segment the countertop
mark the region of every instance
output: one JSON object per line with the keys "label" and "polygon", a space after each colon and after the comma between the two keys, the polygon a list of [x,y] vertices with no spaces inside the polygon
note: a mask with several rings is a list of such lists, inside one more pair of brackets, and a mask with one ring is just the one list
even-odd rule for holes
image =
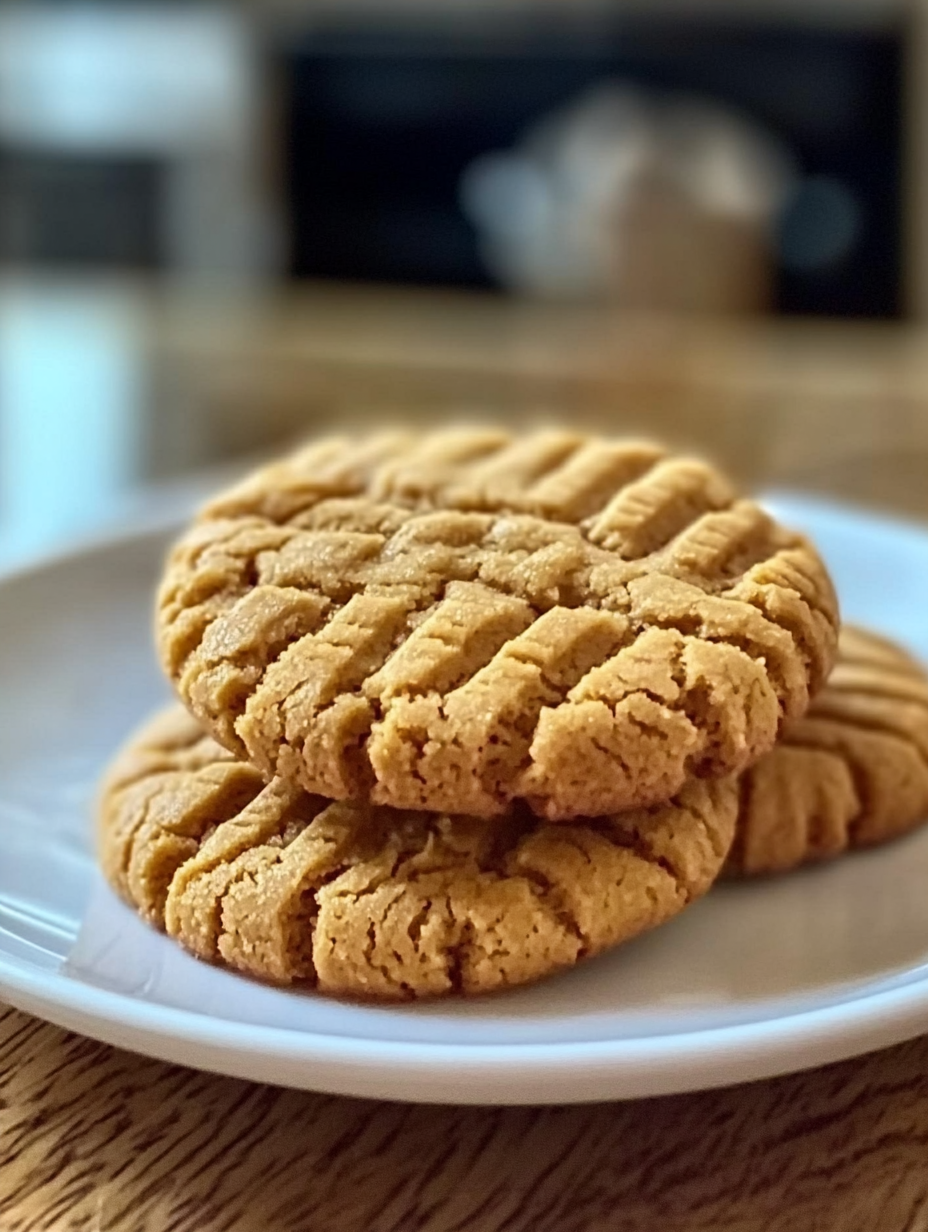
{"label": "countertop", "polygon": [[795,487],[908,513],[928,514],[928,332],[923,326],[861,321],[672,318],[513,300],[486,294],[373,289],[332,285],[230,304],[203,296],[172,298],[164,308],[151,308],[151,331],[157,371],[164,375],[156,448],[169,466],[172,421],[198,420],[202,435],[229,453],[323,429],[349,430],[373,419],[420,424],[463,417],[512,421],[562,420],[601,431],[661,437],[680,447],[713,455],[750,488]]}

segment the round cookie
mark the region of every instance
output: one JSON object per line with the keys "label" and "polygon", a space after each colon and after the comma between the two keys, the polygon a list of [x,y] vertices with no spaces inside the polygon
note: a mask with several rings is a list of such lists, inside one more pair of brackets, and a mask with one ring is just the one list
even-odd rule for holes
{"label": "round cookie", "polygon": [[847,627],[841,630],[837,663],[829,680],[804,717],[787,725],[775,750],[742,775],[740,810],[736,837],[727,866],[729,872],[743,874],[780,872],[845,851],[886,841],[928,821],[928,677],[924,668],[896,645],[872,633]]}
{"label": "round cookie", "polygon": [[563,826],[541,824],[524,806],[515,806],[502,820],[459,817],[324,800],[278,779],[266,786],[253,768],[237,763],[178,706],[142,730],[117,759],[103,787],[98,816],[100,859],[107,877],[123,898],[197,956],[276,983],[314,985],[326,993],[394,999],[482,993],[539,979],[667,921],[709,888],[722,867],[734,834],[737,792],[731,779],[692,782],[670,804]]}
{"label": "round cookie", "polygon": [[271,778],[298,781],[308,792],[405,808],[503,816],[519,798],[548,820],[598,815],[670,799],[690,776],[715,777],[741,770],[773,746],[782,719],[801,715],[830,670],[836,638],[836,603],[828,575],[811,545],[781,527],[704,463],[668,456],[656,446],[544,431],[521,435],[464,429],[322,441],[257,474],[207,507],[171,553],[159,597],[157,622],[161,661],[186,705],[219,742]]}

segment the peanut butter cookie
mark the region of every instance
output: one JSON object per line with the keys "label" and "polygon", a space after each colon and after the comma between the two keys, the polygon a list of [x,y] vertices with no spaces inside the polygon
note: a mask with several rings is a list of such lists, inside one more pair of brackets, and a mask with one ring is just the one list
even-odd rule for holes
{"label": "peanut butter cookie", "polygon": [[804,718],[787,725],[776,749],[741,776],[741,805],[736,838],[729,860],[729,871],[740,873],[781,872],[806,862],[834,856],[847,849],[881,843],[928,821],[928,678],[924,668],[894,644],[871,633],[846,627],[841,630],[837,666]]}
{"label": "peanut butter cookie", "polygon": [[255,769],[237,763],[178,706],[138,734],[116,761],[103,790],[99,810],[99,842],[103,869],[116,890],[146,918],[200,957],[276,983],[317,986],[322,992],[393,999],[479,993],[537,980],[671,919],[708,889],[723,866],[734,832],[738,790],[731,779],[692,782],[669,804],[557,827],[540,822],[521,804],[501,818],[483,819],[326,801],[278,779],[266,786]]}
{"label": "peanut butter cookie", "polygon": [[505,815],[516,799],[552,821],[604,814],[670,799],[690,777],[720,777],[742,769],[773,747],[782,719],[799,717],[831,668],[838,620],[831,582],[813,547],[733,492],[723,477],[703,463],[668,456],[660,447],[549,431],[521,435],[464,429],[322,441],[261,472],[209,505],[171,554],[158,600],[158,633],[162,662],[185,704],[221,744],[262,771],[333,799],[480,816]]}

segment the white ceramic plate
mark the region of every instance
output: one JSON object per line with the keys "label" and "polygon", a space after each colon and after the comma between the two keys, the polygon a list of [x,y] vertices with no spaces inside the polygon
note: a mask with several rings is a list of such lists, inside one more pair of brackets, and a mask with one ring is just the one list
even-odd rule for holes
{"label": "white ceramic plate", "polygon": [[[161,530],[114,540],[0,582],[0,992],[10,1003],[96,1038],[168,1060],[254,1079],[347,1094],[424,1101],[499,1103],[568,1102],[652,1095],[758,1078],[846,1057],[928,1031],[928,830],[883,849],[779,879],[721,887],[670,926],[565,975],[532,988],[474,1001],[394,1008],[368,1007],[276,991],[193,961],[117,902],[93,869],[90,804],[97,772],[130,728],[167,695],[150,650],[151,592],[167,537]],[[888,631],[928,659],[928,531],[819,502],[784,496],[768,501],[782,517],[814,534],[836,576],[846,616]]]}

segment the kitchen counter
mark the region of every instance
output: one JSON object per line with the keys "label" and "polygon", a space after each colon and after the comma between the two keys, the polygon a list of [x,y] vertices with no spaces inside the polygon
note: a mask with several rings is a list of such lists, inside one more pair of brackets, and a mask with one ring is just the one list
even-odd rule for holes
{"label": "kitchen counter", "polygon": [[463,416],[527,419],[563,417],[599,430],[655,435],[716,456],[751,487],[791,486],[907,512],[928,514],[928,336],[924,329],[892,323],[746,320],[702,322],[623,314],[601,309],[532,304],[486,295],[321,287],[230,309],[199,299],[176,301],[156,320],[161,369],[172,374],[179,402],[198,407],[214,438],[242,448],[324,427],[349,427],[375,418],[422,423]]}

